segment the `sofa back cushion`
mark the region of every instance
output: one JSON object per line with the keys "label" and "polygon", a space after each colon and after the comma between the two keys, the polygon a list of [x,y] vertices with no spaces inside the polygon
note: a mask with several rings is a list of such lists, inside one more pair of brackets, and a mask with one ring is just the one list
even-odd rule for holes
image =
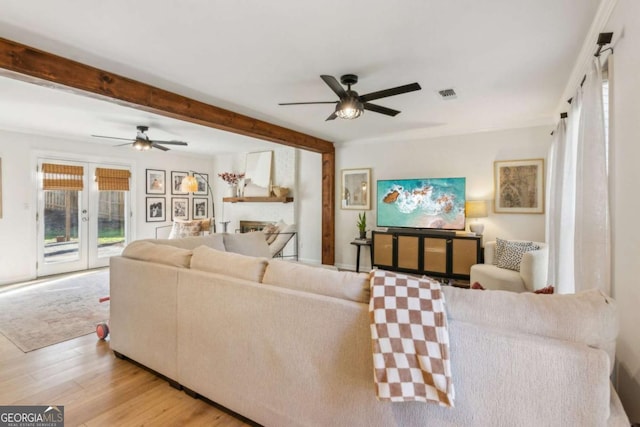
{"label": "sofa back cushion", "polygon": [[619,327],[615,301],[598,290],[585,291],[575,294],[562,294],[540,295],[532,293],[519,293],[504,291],[481,291],[461,289],[452,287],[443,287],[447,303],[447,312],[450,319],[548,337],[583,343],[592,347],[603,349],[608,353],[612,362],[615,351],[615,343]]}
{"label": "sofa back cushion", "polygon": [[249,256],[270,258],[271,256],[269,249],[269,246],[266,241],[264,232],[259,231],[254,232],[244,233],[236,233],[224,234],[224,246],[226,251]]}
{"label": "sofa back cushion", "polygon": [[185,268],[189,268],[192,255],[192,250],[166,245],[153,243],[149,241],[134,241],[125,247],[122,254],[123,257],[168,265]]}
{"label": "sofa back cushion", "polygon": [[193,250],[193,255],[191,258],[191,269],[195,269],[220,274],[226,275],[237,278],[257,282],[261,282],[267,265],[267,258],[262,258],[243,255],[231,252],[227,252],[216,250],[206,246],[201,246]]}
{"label": "sofa back cushion", "polygon": [[186,237],[178,239],[150,239],[145,241],[187,249],[194,249],[203,245],[215,249],[223,251],[225,250],[223,234],[210,234],[210,235]]}
{"label": "sofa back cushion", "polygon": [[370,292],[369,277],[366,273],[343,272],[297,263],[271,259],[268,264],[262,282],[264,284],[309,292],[332,297],[364,303],[369,303]]}

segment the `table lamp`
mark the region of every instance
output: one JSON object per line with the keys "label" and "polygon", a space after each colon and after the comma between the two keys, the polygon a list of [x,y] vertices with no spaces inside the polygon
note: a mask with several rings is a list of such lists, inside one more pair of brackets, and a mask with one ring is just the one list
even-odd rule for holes
{"label": "table lamp", "polygon": [[469,230],[477,235],[482,235],[484,228],[484,224],[478,222],[477,218],[487,217],[488,215],[487,203],[483,200],[478,200],[476,201],[466,201],[465,208],[466,218],[473,218],[476,220],[474,222],[469,224]]}

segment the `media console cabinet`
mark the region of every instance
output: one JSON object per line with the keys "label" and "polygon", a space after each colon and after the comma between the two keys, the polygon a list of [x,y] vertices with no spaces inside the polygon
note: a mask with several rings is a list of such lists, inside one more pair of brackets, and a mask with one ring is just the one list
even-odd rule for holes
{"label": "media console cabinet", "polygon": [[471,266],[481,262],[481,236],[459,236],[452,232],[436,232],[428,230],[394,230],[390,229],[386,231],[373,231],[372,238],[373,265],[377,267],[395,271],[455,279],[469,279]]}

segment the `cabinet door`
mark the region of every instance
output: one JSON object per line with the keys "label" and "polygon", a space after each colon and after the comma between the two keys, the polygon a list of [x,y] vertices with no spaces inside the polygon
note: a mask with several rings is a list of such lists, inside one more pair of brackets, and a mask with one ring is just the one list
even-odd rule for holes
{"label": "cabinet door", "polygon": [[397,267],[401,269],[414,270],[419,270],[419,249],[420,237],[415,236],[397,235]]}
{"label": "cabinet door", "polygon": [[470,267],[478,262],[478,241],[475,239],[453,239],[452,256],[452,273],[455,275],[461,275],[470,276]]}
{"label": "cabinet door", "polygon": [[447,238],[435,238],[425,237],[424,240],[423,261],[424,265],[424,271],[436,273],[447,274]]}
{"label": "cabinet door", "polygon": [[373,233],[373,259],[374,265],[379,266],[393,267],[393,234],[379,233]]}

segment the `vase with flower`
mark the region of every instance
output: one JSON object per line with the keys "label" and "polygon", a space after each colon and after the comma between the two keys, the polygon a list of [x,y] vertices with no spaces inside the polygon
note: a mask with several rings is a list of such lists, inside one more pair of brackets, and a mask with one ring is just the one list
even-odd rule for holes
{"label": "vase with flower", "polygon": [[229,197],[239,197],[238,188],[238,182],[244,178],[245,174],[243,173],[228,172],[224,172],[217,175],[228,184],[227,195]]}

